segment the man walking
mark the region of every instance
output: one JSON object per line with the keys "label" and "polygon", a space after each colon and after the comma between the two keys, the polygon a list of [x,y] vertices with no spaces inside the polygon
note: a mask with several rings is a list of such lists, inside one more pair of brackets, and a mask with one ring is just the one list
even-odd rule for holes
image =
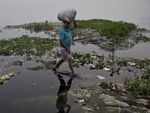
{"label": "man walking", "polygon": [[70,10],[66,10],[59,13],[58,14],[57,18],[61,21],[62,21],[63,25],[59,32],[59,38],[61,50],[60,52],[61,54],[61,60],[57,62],[55,67],[53,69],[54,72],[57,72],[57,70],[61,64],[65,61],[67,61],[72,74],[74,74],[74,70],[72,66],[72,59],[71,50],[71,46],[73,43],[73,36],[74,38],[73,28],[77,27],[76,26],[75,18],[76,16],[76,10],[72,9]]}

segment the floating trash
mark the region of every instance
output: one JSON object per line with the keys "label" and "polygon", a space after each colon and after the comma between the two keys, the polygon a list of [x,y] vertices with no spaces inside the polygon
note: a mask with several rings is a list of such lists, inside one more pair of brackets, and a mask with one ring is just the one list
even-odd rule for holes
{"label": "floating trash", "polygon": [[84,103],[86,101],[83,99],[78,100],[79,103]]}
{"label": "floating trash", "polygon": [[14,72],[12,72],[4,75],[0,75],[0,83],[1,85],[5,83],[3,82],[5,82],[10,79],[11,79],[11,77],[15,76],[16,73]]}
{"label": "floating trash", "polygon": [[96,66],[93,64],[89,64],[89,68],[92,69],[96,69]]}
{"label": "floating trash", "polygon": [[110,71],[110,68],[104,67],[103,69],[106,71]]}
{"label": "floating trash", "polygon": [[133,62],[129,62],[127,63],[131,66],[135,66],[137,64]]}
{"label": "floating trash", "polygon": [[104,80],[105,78],[105,77],[99,75],[98,74],[97,79],[101,80]]}

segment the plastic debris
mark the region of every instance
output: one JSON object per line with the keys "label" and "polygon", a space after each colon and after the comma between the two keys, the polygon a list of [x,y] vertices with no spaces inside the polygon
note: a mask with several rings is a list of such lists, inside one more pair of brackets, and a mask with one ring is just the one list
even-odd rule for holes
{"label": "plastic debris", "polygon": [[8,80],[12,77],[15,76],[16,73],[14,72],[12,72],[4,75],[0,75],[0,84],[2,84]]}
{"label": "plastic debris", "polygon": [[98,74],[97,79],[104,80],[106,78],[104,77],[99,75]]}
{"label": "plastic debris", "polygon": [[110,68],[104,67],[103,69],[106,71],[110,71]]}
{"label": "plastic debris", "polygon": [[127,63],[131,66],[135,66],[137,64],[133,62],[129,62]]}
{"label": "plastic debris", "polygon": [[91,69],[95,69],[97,67],[93,64],[89,64],[89,68]]}
{"label": "plastic debris", "polygon": [[79,103],[84,103],[86,101],[83,99],[78,100]]}

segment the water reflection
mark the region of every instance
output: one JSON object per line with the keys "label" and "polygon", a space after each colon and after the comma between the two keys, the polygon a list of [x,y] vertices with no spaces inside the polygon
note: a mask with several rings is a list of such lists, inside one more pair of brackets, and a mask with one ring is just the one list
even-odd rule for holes
{"label": "water reflection", "polygon": [[70,77],[68,81],[66,82],[63,77],[64,76],[59,75],[61,74],[56,74],[58,79],[60,83],[59,89],[57,93],[56,106],[56,107],[58,111],[57,113],[69,113],[71,109],[71,106],[67,103],[68,99],[68,92],[71,87],[72,81],[73,81],[73,77]]}

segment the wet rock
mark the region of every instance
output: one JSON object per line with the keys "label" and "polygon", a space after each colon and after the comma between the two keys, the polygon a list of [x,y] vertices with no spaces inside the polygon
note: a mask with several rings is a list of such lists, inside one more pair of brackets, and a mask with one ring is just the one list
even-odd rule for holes
{"label": "wet rock", "polygon": [[4,81],[0,79],[0,85],[3,85],[4,83]]}
{"label": "wet rock", "polygon": [[106,109],[107,110],[106,113],[120,113],[121,109],[120,107],[113,107],[107,106]]}
{"label": "wet rock", "polygon": [[91,112],[95,111],[90,107],[86,106],[82,106],[82,109],[86,111],[93,111]]}
{"label": "wet rock", "polygon": [[70,94],[78,98],[79,99],[83,99],[83,97],[86,98],[92,97],[91,96],[90,92],[86,89],[77,89],[79,90],[70,91]]}
{"label": "wet rock", "polygon": [[40,61],[44,66],[46,69],[52,69],[56,63],[57,61],[53,59],[51,60],[46,61],[42,60]]}
{"label": "wet rock", "polygon": [[149,105],[149,100],[143,99],[137,99],[135,100],[137,104],[146,106]]}
{"label": "wet rock", "polygon": [[27,69],[35,71],[39,70],[43,70],[45,68],[43,66],[39,65],[38,66],[30,67],[27,68]]}
{"label": "wet rock", "polygon": [[27,61],[31,61],[33,58],[33,56],[31,55],[26,55],[26,59]]}
{"label": "wet rock", "polygon": [[12,64],[12,65],[21,66],[23,65],[23,61],[19,60],[18,61],[14,61]]}
{"label": "wet rock", "polygon": [[118,100],[113,96],[112,96],[105,94],[101,94],[99,97],[99,99],[103,100],[103,101],[107,106],[111,106],[122,107],[129,107],[129,105],[127,103],[123,102],[122,102]]}
{"label": "wet rock", "polygon": [[110,85],[109,84],[105,82],[102,82],[98,85],[104,89],[106,89],[110,88]]}
{"label": "wet rock", "polygon": [[134,112],[129,109],[121,109],[120,113],[136,113]]}

